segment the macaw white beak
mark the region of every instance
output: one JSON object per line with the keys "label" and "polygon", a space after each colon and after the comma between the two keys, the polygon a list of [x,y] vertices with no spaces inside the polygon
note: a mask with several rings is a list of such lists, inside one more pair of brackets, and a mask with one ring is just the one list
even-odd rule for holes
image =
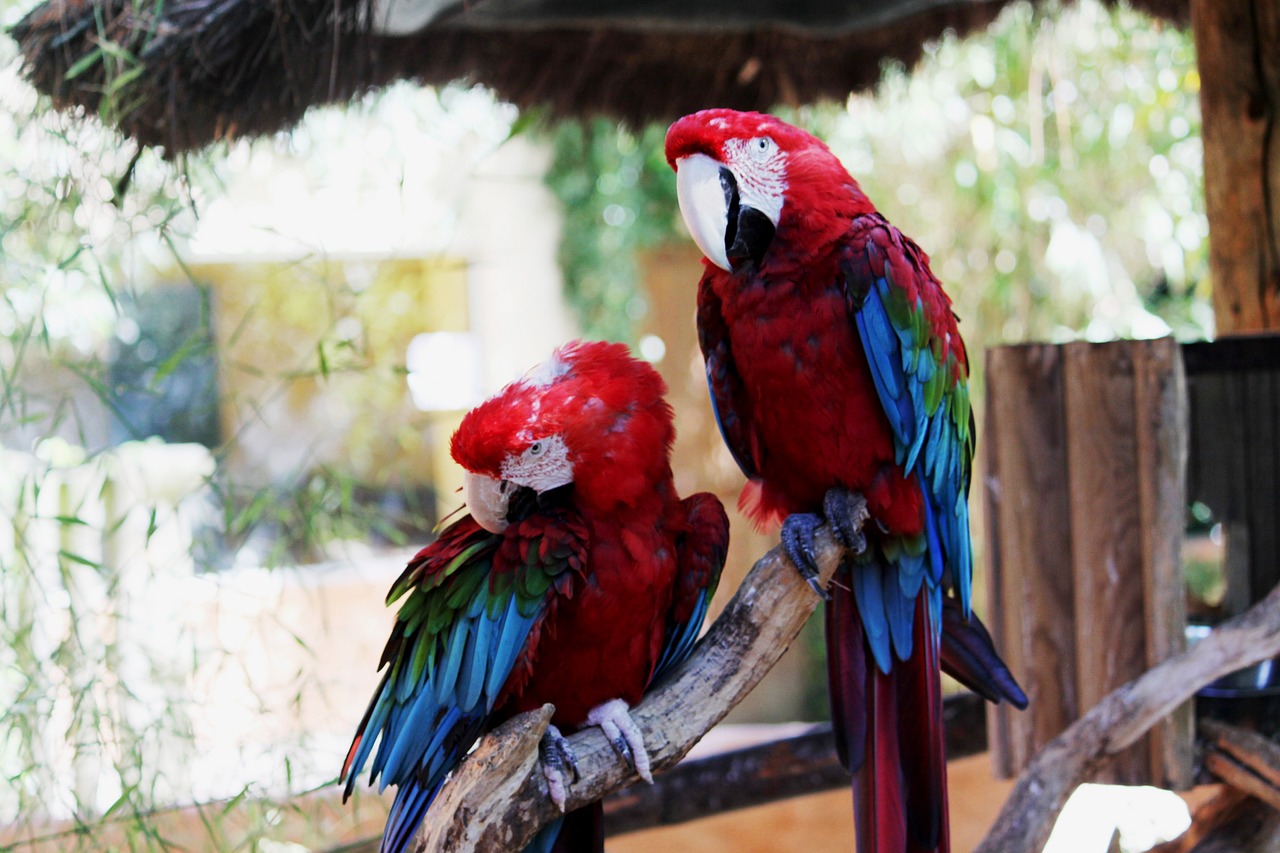
{"label": "macaw white beak", "polygon": [[706,258],[725,271],[731,271],[725,243],[728,226],[730,188],[726,187],[721,175],[722,165],[708,155],[698,153],[677,159],[677,190],[679,206],[685,223],[695,242]]}
{"label": "macaw white beak", "polygon": [[502,533],[508,525],[507,516],[508,501],[513,488],[503,481],[481,474],[467,471],[464,477],[464,494],[466,503],[471,515],[482,528],[495,534]]}

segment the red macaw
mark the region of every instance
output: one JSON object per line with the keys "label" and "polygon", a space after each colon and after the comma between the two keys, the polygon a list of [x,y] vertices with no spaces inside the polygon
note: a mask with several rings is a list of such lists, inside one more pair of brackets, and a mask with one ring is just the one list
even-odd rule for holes
{"label": "red macaw", "polygon": [[[388,604],[404,599],[379,666],[385,670],[341,769],[348,796],[361,769],[372,754],[371,781],[399,786],[380,848],[386,853],[404,850],[446,777],[485,730],[518,713],[552,702],[556,709],[542,753],[552,797],[564,808],[567,745],[559,730],[598,724],[641,776],[651,781],[646,747],[628,713],[647,687],[690,652],[726,558],[729,524],[718,498],[704,493],[678,499],[669,462],[675,428],[662,377],[619,344],[574,342],[467,414],[452,439],[451,454],[466,470],[464,491],[469,512],[415,556],[389,593]],[[604,840],[598,803],[544,829],[529,849],[546,850],[560,837],[558,849],[600,849]]]}
{"label": "red macaw", "polygon": [[[942,665],[989,699],[1025,705],[1024,697],[970,609],[971,563],[967,498],[974,441],[967,380],[967,359],[949,299],[931,272],[924,252],[880,215],[827,146],[813,136],[771,116],[716,108],[674,122],[666,137],[666,157],[677,174],[678,201],[686,224],[705,257],[696,317],[713,405],[725,442],[749,479],[739,505],[761,527],[782,519],[782,544],[797,567],[825,597],[829,689],[839,750],[853,778],[858,848],[865,853],[949,849],[939,669]],[[813,535],[824,515],[850,552],[828,593],[816,587]]]}

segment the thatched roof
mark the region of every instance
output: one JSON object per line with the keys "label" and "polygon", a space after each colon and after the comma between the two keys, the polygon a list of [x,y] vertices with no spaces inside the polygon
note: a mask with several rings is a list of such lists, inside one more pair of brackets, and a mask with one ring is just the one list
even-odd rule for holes
{"label": "thatched roof", "polygon": [[[464,0],[416,0],[443,9],[425,29],[401,38],[373,32],[371,0],[46,0],[14,27],[29,78],[61,108],[79,107],[104,115],[146,146],[162,146],[170,157],[227,136],[259,135],[292,126],[312,104],[339,102],[402,78],[433,85],[461,79],[486,84],[520,107],[542,106],[559,115],[605,114],[634,122],[668,119],[711,104],[752,110],[846,95],[875,83],[886,58],[914,64],[925,42],[950,29],[963,33],[989,23],[1008,0],[659,0]],[[1135,4],[1163,17],[1185,20],[1189,0],[1143,0]]]}

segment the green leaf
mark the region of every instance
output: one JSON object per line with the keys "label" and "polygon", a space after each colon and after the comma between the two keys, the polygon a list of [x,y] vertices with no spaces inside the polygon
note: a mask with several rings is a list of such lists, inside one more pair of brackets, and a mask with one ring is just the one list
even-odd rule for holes
{"label": "green leaf", "polygon": [[65,80],[70,81],[83,74],[89,69],[100,63],[103,56],[103,50],[99,47],[92,50],[87,53],[69,67],[64,76]]}

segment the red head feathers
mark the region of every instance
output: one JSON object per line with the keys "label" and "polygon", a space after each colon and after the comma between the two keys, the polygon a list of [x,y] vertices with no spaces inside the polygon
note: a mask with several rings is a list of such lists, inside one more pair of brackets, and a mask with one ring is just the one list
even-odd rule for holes
{"label": "red head feathers", "polygon": [[491,505],[489,514],[503,515],[510,486],[522,486],[541,493],[573,482],[576,501],[599,512],[634,503],[655,481],[669,480],[669,451],[674,438],[673,413],[665,400],[666,384],[650,365],[632,357],[624,344],[574,341],[557,349],[552,357],[468,413],[451,440],[452,457],[468,471],[467,503],[482,526],[502,528],[506,521],[486,518],[485,504]]}
{"label": "red head feathers", "polygon": [[793,246],[814,251],[840,238],[851,217],[875,210],[851,176],[823,141],[770,115],[713,108],[685,116],[668,128],[665,156],[676,173],[681,209],[693,238],[710,262],[730,272],[749,259],[758,263],[777,232]]}

